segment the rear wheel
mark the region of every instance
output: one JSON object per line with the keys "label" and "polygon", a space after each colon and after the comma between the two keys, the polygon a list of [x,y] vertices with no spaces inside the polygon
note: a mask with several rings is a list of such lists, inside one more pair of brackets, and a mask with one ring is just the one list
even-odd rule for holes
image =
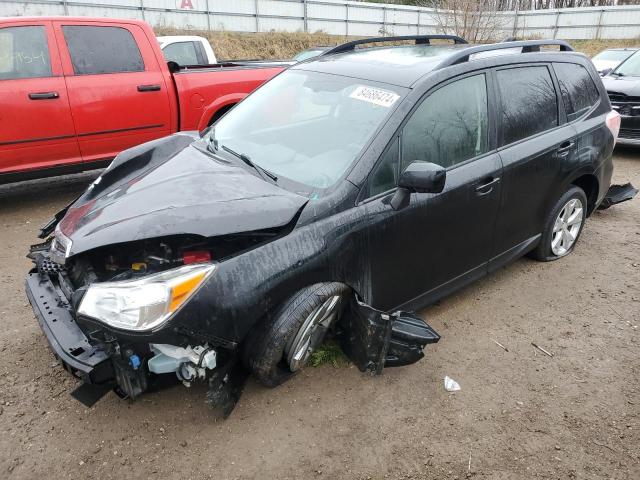
{"label": "rear wheel", "polygon": [[558,201],[548,216],[540,243],[532,253],[533,257],[541,261],[552,261],[567,255],[573,250],[582,231],[586,219],[587,199],[583,190],[573,185]]}
{"label": "rear wheel", "polygon": [[269,318],[250,332],[244,346],[243,361],[258,380],[266,386],[274,387],[284,382],[303,369],[312,354],[321,344],[328,330],[338,319],[343,309],[348,288],[342,283],[323,283],[304,288],[285,301]]}

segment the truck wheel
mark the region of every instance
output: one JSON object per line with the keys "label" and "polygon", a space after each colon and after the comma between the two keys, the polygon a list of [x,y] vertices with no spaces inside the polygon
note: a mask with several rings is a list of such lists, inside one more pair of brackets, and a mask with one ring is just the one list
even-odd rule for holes
{"label": "truck wheel", "polygon": [[340,283],[321,283],[304,288],[285,301],[268,319],[257,326],[250,332],[243,348],[243,363],[263,385],[270,387],[278,386],[303,369],[312,354],[322,342],[328,329],[333,325],[342,312],[348,287]]}
{"label": "truck wheel", "polygon": [[567,192],[559,199],[547,218],[540,243],[536,249],[532,252],[532,256],[539,261],[551,261],[568,255],[574,248],[582,231],[586,218],[587,199],[583,189],[572,185]]}

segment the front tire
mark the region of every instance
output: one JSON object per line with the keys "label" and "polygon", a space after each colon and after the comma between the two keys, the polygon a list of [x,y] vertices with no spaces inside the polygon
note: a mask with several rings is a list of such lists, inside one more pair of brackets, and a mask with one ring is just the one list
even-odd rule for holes
{"label": "front tire", "polygon": [[586,218],[587,204],[587,199],[583,189],[572,185],[559,199],[547,218],[541,240],[537,248],[532,252],[532,256],[539,261],[552,261],[563,257],[572,252],[582,232]]}
{"label": "front tire", "polygon": [[321,283],[304,288],[289,298],[266,320],[252,330],[249,334],[243,348],[243,363],[263,385],[270,387],[275,387],[285,382],[302,370],[313,352],[321,344],[328,329],[337,321],[344,307],[348,287],[340,283]]}

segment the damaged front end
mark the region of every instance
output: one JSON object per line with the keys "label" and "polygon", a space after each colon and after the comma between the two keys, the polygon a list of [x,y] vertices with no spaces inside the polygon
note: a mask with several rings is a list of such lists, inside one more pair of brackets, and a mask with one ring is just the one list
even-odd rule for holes
{"label": "damaged front end", "polygon": [[[239,360],[240,342],[189,327],[188,318],[167,326],[167,319],[179,311],[210,277],[215,276],[218,263],[212,259],[213,251],[222,252],[225,242],[236,246],[227,248],[226,255],[231,256],[266,241],[266,232],[248,238],[225,238],[198,242],[188,237],[145,241],[103,248],[69,259],[62,265],[55,260],[59,242],[55,237],[33,247],[29,255],[36,265],[28,274],[26,283],[28,297],[54,353],[70,373],[84,381],[71,395],[89,407],[112,389],[122,398],[135,399],[143,393],[181,382],[187,387],[198,381],[208,386],[207,402],[225,417],[233,410],[249,374]],[[353,295],[336,329],[341,348],[361,371],[379,375],[384,367],[406,365],[422,359],[424,346],[439,341],[439,335],[416,315],[407,312],[385,313],[368,306]]]}

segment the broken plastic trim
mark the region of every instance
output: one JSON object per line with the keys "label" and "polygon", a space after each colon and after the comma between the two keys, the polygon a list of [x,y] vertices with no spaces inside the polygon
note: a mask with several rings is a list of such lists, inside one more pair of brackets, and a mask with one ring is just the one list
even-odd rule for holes
{"label": "broken plastic trim", "polygon": [[597,209],[603,210],[620,203],[633,199],[637,195],[638,191],[631,183],[629,183],[622,185],[611,185],[605,197]]}
{"label": "broken plastic trim", "polygon": [[399,311],[391,314],[380,311],[366,304],[354,294],[343,316],[338,332],[338,337],[343,351],[361,371],[377,375],[381,373],[384,367],[401,366],[412,364],[424,357],[423,349],[427,344],[439,342],[440,337],[428,324],[413,312]]}

